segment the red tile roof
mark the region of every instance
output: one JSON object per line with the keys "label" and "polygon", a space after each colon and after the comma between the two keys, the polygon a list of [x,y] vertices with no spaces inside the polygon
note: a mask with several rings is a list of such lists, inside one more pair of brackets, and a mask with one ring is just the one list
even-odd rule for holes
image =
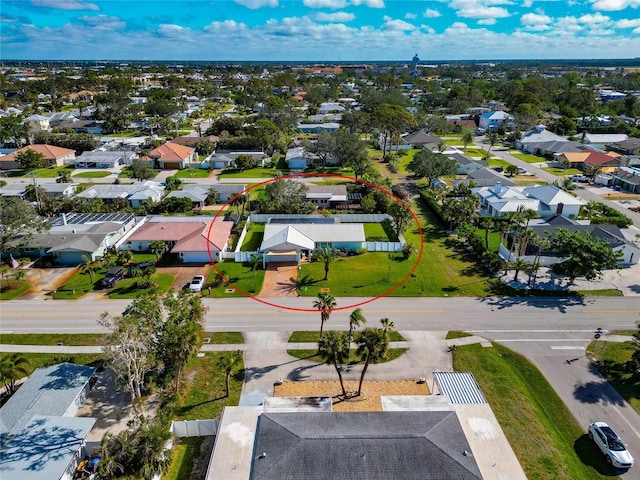
{"label": "red tile roof", "polygon": [[149,157],[155,158],[164,161],[183,161],[187,159],[191,156],[195,149],[190,147],[171,142],[167,142],[148,153]]}
{"label": "red tile roof", "polygon": [[147,221],[129,237],[127,241],[153,241],[160,240],[176,242],[171,252],[175,253],[182,252],[202,252],[207,251],[207,239],[210,251],[217,252],[222,250],[230,235],[233,222],[229,222],[219,219],[208,221],[177,222],[167,221]]}
{"label": "red tile roof", "polygon": [[46,160],[55,159],[60,158],[75,152],[75,150],[44,144],[34,144],[19,149],[4,156],[0,157],[0,161],[14,161],[17,154],[24,152],[30,149],[42,154]]}
{"label": "red tile roof", "polygon": [[620,162],[619,155],[611,155],[603,153],[597,152],[591,152],[585,159],[585,164],[592,166],[600,166],[604,165],[608,163],[613,166],[619,166]]}

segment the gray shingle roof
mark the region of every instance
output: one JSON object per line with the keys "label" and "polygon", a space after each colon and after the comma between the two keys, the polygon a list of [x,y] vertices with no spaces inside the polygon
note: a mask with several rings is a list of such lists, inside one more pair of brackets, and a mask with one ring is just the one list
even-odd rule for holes
{"label": "gray shingle roof", "polygon": [[471,450],[456,414],[452,411],[435,411],[431,412],[353,412],[331,413],[322,412],[292,413],[263,413],[259,419],[251,476],[252,480],[334,480],[400,480],[411,479],[468,480],[482,478],[473,455],[463,455]]}

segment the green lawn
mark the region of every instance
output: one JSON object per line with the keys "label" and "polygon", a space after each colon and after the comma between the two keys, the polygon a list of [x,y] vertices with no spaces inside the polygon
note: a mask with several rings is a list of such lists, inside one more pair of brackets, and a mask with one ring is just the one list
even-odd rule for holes
{"label": "green lawn", "polygon": [[112,174],[112,173],[108,171],[104,171],[99,170],[95,171],[88,171],[79,173],[72,176],[79,178],[103,178]]}
{"label": "green lawn", "polygon": [[[276,169],[272,168],[255,168],[242,171],[234,171],[236,170],[228,171],[224,171],[219,174],[219,178],[273,178],[276,174]],[[286,173],[286,171],[282,173]]]}
{"label": "green lawn", "polygon": [[[297,358],[317,363],[324,363],[323,358],[319,355],[317,355],[317,350],[297,350],[293,349],[291,350],[287,350],[287,353],[292,356]],[[388,348],[385,359],[378,362],[379,363],[385,363],[394,360],[403,354],[409,349],[406,348]],[[346,365],[364,364],[364,359],[356,353],[356,349],[351,349],[349,359],[343,363]]]}
{"label": "green lawn", "polygon": [[[421,260],[411,276],[399,287],[389,294],[393,296],[484,296],[495,293],[492,278],[476,261],[476,257],[460,248],[452,240],[430,211],[420,202],[412,208],[423,225],[424,246]],[[390,259],[388,253],[367,253],[363,255],[341,258],[331,264],[328,281],[322,280],[324,276],[323,265],[316,262],[303,265],[298,277],[299,284],[298,293],[303,296],[315,296],[320,292],[320,288],[330,288],[330,292],[336,296],[374,296],[382,294],[393,287],[407,275],[415,263],[417,256],[405,261]],[[417,226],[413,223],[403,234],[407,242],[418,248],[421,244]]]}
{"label": "green lawn", "polygon": [[131,299],[155,291],[163,294],[169,291],[175,279],[175,275],[156,273],[152,276],[153,287],[143,289],[135,288],[134,285],[138,278],[128,278],[117,283],[116,287],[113,288],[109,294],[109,299]]}
{"label": "green lawn", "polygon": [[472,372],[480,387],[491,406],[504,432],[529,479],[592,480],[609,478],[615,474],[592,441],[587,438],[586,423],[582,426],[575,420],[562,401],[540,372],[525,358],[500,345],[494,344],[494,348],[485,348],[477,344],[458,347],[453,354],[455,371]]}
{"label": "green lawn", "polygon": [[[319,330],[315,330],[311,331],[293,331],[288,340],[288,343],[318,343],[320,334]],[[395,342],[402,341],[406,341],[406,339],[398,332],[394,330],[390,330],[386,333],[388,334],[389,341]],[[345,327],[349,327],[346,324]]]}
{"label": "green lawn", "polygon": [[241,247],[241,251],[250,252],[257,251],[261,244],[263,239],[265,228],[265,223],[250,223],[250,229],[245,236],[243,243]]}
{"label": "green lawn", "polygon": [[174,439],[174,443],[171,451],[172,461],[168,471],[161,476],[166,480],[191,480],[192,469],[195,463],[196,458],[200,457],[200,449],[203,442],[206,437],[183,437],[185,438]]}
{"label": "green lawn", "polygon": [[579,170],[580,169],[572,168],[564,169],[560,168],[552,167],[544,167],[543,170],[555,175],[559,176],[579,174],[583,174],[585,173]]}
{"label": "green lawn", "polygon": [[79,298],[89,292],[94,290],[106,273],[105,269],[101,268],[96,270],[92,283],[89,273],[81,273],[79,269],[63,286],[57,289],[53,296],[54,299],[72,299]]}
{"label": "green lawn", "polygon": [[458,331],[449,331],[446,336],[445,338],[446,340],[450,340],[472,336],[472,334],[466,332]]}
{"label": "green lawn", "polygon": [[[261,288],[264,278],[264,270],[258,269],[251,273],[251,269],[248,265],[238,262],[226,261],[217,264],[218,268],[224,273],[229,282],[247,294],[252,296],[258,294]],[[242,297],[244,294],[238,291],[228,292],[225,291],[232,288],[225,282],[221,286],[211,289],[211,293],[205,288],[202,291],[203,296],[210,298]],[[212,269],[205,283],[205,287],[212,284],[217,274],[216,270]]]}
{"label": "green lawn", "polygon": [[52,346],[56,345],[60,342],[65,345],[80,346],[85,346],[102,345],[105,336],[102,334],[0,334],[0,344],[25,345],[47,345]]}
{"label": "green lawn", "polygon": [[38,178],[54,178],[60,176],[62,172],[73,172],[74,168],[72,167],[64,166],[62,167],[55,167],[41,168],[30,170],[20,170],[11,172],[6,176],[13,177],[29,177],[34,176]]}
{"label": "green lawn", "polygon": [[635,410],[640,414],[640,388],[639,384],[640,378],[639,374],[633,375],[626,366],[636,348],[631,342],[620,343],[616,342],[607,342],[606,339],[591,343],[587,348],[587,352],[593,363],[601,374],[605,377]]}
{"label": "green lawn", "polygon": [[363,223],[364,227],[365,237],[367,242],[388,242],[389,240],[388,234],[380,223]]}
{"label": "green lawn", "polygon": [[205,332],[204,337],[210,337],[210,344],[243,344],[244,342],[243,334],[240,332]]}
{"label": "green lawn", "polygon": [[226,397],[225,378],[225,372],[217,366],[219,358],[223,356],[234,356],[237,352],[206,352],[205,357],[196,357],[192,359],[183,378],[187,378],[184,392],[179,398],[179,403],[175,412],[175,420],[187,420],[219,418],[224,407],[238,405],[244,378],[244,370],[243,357],[239,354],[230,379],[230,395]]}
{"label": "green lawn", "polygon": [[545,158],[540,156],[524,153],[509,153],[514,157],[524,161],[528,163],[541,163],[549,161]]}
{"label": "green lawn", "polygon": [[211,173],[207,169],[193,168],[189,168],[187,169],[180,170],[174,175],[178,178],[184,179],[187,178],[205,178],[209,177]]}
{"label": "green lawn", "polygon": [[498,158],[491,158],[487,160],[487,165],[490,167],[501,166],[505,168],[511,165],[513,165],[505,160]]}
{"label": "green lawn", "polygon": [[0,290],[0,300],[10,300],[18,297],[30,290],[31,286],[29,282],[22,280],[16,283],[16,282],[12,280],[4,280],[4,284]]}

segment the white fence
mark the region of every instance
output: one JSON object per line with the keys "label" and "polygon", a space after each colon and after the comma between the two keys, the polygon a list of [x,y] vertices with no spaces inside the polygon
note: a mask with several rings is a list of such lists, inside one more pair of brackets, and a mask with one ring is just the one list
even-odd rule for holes
{"label": "white fence", "polygon": [[397,252],[402,251],[403,243],[399,242],[363,242],[362,247],[366,249],[369,252]]}
{"label": "white fence", "polygon": [[[392,217],[386,214],[335,214],[330,218],[337,218],[342,223],[379,223]],[[316,215],[277,214],[251,214],[248,221],[259,223],[265,223],[270,219],[285,219],[296,220],[294,219],[323,218]]]}
{"label": "white fence", "polygon": [[220,255],[222,259],[231,259],[237,262],[246,262],[250,261],[252,255],[262,255],[256,251],[249,252],[243,251],[235,251],[233,252],[224,252]]}
{"label": "white fence", "polygon": [[185,437],[189,437],[212,436],[217,434],[218,424],[218,420],[214,419],[208,419],[206,420],[176,421],[172,422],[170,430],[174,436],[180,438]]}

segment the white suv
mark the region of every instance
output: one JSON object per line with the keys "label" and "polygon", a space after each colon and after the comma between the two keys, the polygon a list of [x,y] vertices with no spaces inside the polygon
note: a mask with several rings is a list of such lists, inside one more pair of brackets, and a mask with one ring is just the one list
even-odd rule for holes
{"label": "white suv", "polygon": [[198,275],[193,277],[193,278],[189,284],[189,290],[192,292],[196,293],[201,291],[203,287],[205,279],[205,277],[201,275]]}
{"label": "white suv", "polygon": [[606,458],[607,462],[618,468],[629,469],[633,464],[633,458],[623,442],[607,423],[603,422],[596,422],[589,425],[588,432],[589,438],[592,439],[604,454]]}

